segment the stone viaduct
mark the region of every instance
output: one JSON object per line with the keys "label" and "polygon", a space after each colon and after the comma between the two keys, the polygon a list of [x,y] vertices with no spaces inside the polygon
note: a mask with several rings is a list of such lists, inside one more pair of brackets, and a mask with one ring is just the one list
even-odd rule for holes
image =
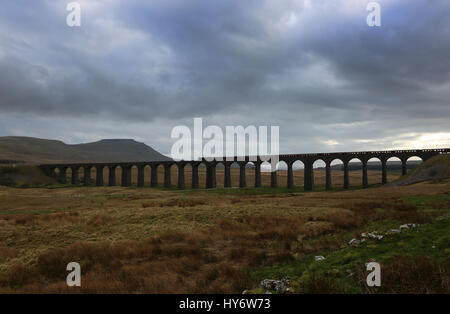
{"label": "stone viaduct", "polygon": [[[90,173],[92,168],[96,168],[96,186],[104,186],[104,169],[109,168],[109,175],[108,186],[116,186],[115,170],[118,166],[122,169],[121,186],[131,186],[131,170],[135,165],[138,170],[137,186],[144,187],[144,168],[149,165],[151,169],[150,187],[158,186],[157,168],[162,165],[164,169],[164,187],[171,187],[171,167],[175,164],[178,168],[178,180],[177,185],[179,189],[185,189],[185,182],[184,167],[189,164],[192,168],[192,189],[199,188],[198,168],[202,163],[206,168],[206,188],[216,188],[216,166],[221,163],[224,168],[224,188],[231,188],[231,164],[238,163],[240,170],[239,188],[247,187],[245,166],[249,163],[254,164],[255,178],[254,187],[261,187],[261,166],[263,162],[260,157],[252,159],[248,156],[242,159],[235,156],[233,160],[219,161],[208,161],[204,159],[196,161],[168,161],[101,163],[44,164],[39,166],[47,175],[55,177],[62,183],[67,183],[67,171],[70,167],[72,173],[71,184],[79,184],[79,172],[82,168],[84,172],[83,185],[90,185],[91,177]],[[325,162],[326,176],[326,189],[332,189],[331,172],[331,163],[335,160],[340,160],[343,164],[344,177],[343,188],[349,188],[349,162],[355,158],[362,163],[362,184],[364,188],[368,187],[367,162],[374,157],[381,162],[382,174],[381,184],[387,184],[387,160],[393,157],[400,158],[402,165],[402,174],[405,175],[407,171],[406,164],[407,160],[412,157],[419,157],[424,161],[436,155],[450,153],[450,148],[445,149],[429,149],[407,150],[379,151],[351,152],[327,153],[295,154],[279,155],[279,161],[287,164],[287,188],[294,188],[293,163],[300,160],[304,166],[304,190],[314,190],[314,182],[313,163],[319,160]],[[271,176],[271,187],[277,187],[277,171],[272,171]]]}

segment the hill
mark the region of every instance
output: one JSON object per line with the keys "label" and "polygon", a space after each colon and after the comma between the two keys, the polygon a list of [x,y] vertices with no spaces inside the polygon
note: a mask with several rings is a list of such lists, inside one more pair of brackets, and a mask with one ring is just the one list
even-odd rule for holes
{"label": "hill", "polygon": [[152,148],[143,143],[137,142],[131,139],[106,139],[90,143],[70,145],[58,140],[52,140],[28,137],[11,137],[0,137],[0,159],[2,164],[24,163],[29,164],[71,162],[109,162],[142,161],[169,160],[169,158],[161,154]]}
{"label": "hill", "polygon": [[420,165],[410,173],[389,184],[391,186],[399,186],[408,185],[425,181],[445,179],[450,177],[450,154],[442,154],[431,158]]}

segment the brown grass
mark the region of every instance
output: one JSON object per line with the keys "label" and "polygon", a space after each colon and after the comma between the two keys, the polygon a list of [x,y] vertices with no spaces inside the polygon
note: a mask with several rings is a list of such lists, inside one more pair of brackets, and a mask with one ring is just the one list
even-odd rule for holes
{"label": "brown grass", "polygon": [[[405,222],[421,222],[423,218],[417,208],[400,202],[400,198],[413,195],[429,195],[449,193],[448,183],[435,184],[421,184],[409,187],[383,188],[350,191],[253,195],[218,194],[199,191],[194,193],[153,189],[130,189],[118,187],[85,187],[50,189],[30,189],[22,190],[0,187],[0,292],[64,292],[185,293],[239,292],[250,285],[244,272],[248,268],[301,259],[304,255],[326,249],[337,249],[343,241],[326,235],[359,228],[370,221],[388,218],[395,218]],[[69,290],[65,285],[66,264],[73,261],[80,262],[82,269],[82,288]],[[318,291],[325,289],[329,283],[319,281],[307,291]],[[328,287],[333,291],[338,291],[340,287]]]}
{"label": "brown grass", "polygon": [[97,226],[95,227],[105,225],[114,220],[113,219],[113,218],[109,216],[103,215],[96,215],[94,216],[88,220],[87,225]]}
{"label": "brown grass", "polygon": [[358,276],[361,283],[361,288],[368,293],[407,293],[418,294],[441,293],[449,293],[450,289],[450,260],[448,259],[443,264],[439,264],[427,257],[422,255],[416,256],[405,256],[395,256],[391,262],[383,266],[382,271],[382,278],[381,287],[366,287],[365,282],[366,274],[360,271],[358,272]]}
{"label": "brown grass", "polygon": [[[300,250],[301,245],[294,246],[291,244],[317,233],[303,227],[307,219],[300,217],[280,217],[268,215],[255,217],[244,215],[232,220],[219,220],[213,228],[190,233],[172,232],[144,241],[125,241],[113,243],[104,242],[98,243],[77,242],[66,248],[49,250],[39,255],[35,263],[24,269],[23,265],[11,267],[6,283],[13,285],[21,285],[24,292],[55,292],[52,287],[66,275],[65,267],[69,262],[78,261],[82,266],[83,276],[85,282],[79,292],[144,292],[231,293],[244,289],[249,282],[244,273],[244,269],[251,266],[258,266],[294,260],[293,253]],[[117,284],[112,291],[107,277],[114,277]],[[45,282],[45,287],[38,283]]]}
{"label": "brown grass", "polygon": [[18,251],[17,249],[5,246],[0,246],[0,262],[1,262],[9,258],[17,257]]}

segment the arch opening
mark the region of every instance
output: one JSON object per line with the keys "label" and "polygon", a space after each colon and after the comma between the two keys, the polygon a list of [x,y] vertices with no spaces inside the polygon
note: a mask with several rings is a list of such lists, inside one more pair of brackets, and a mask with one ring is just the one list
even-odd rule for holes
{"label": "arch opening", "polygon": [[286,162],[282,160],[278,162],[276,167],[277,171],[277,182],[279,187],[287,187],[288,185],[288,166]]}
{"label": "arch opening", "polygon": [[402,162],[400,158],[398,157],[392,156],[394,157],[389,157],[386,162],[387,178],[387,182],[391,182],[396,180],[402,176]]}
{"label": "arch opening", "polygon": [[270,187],[271,183],[271,166],[270,162],[266,161],[265,161],[261,163],[261,186],[264,187]]}
{"label": "arch opening", "polygon": [[326,177],[326,163],[323,159],[318,159],[314,161],[313,165],[314,183],[314,187],[317,188],[321,189],[325,189]]}
{"label": "arch opening", "polygon": [[352,187],[361,187],[362,185],[363,175],[362,170],[363,172],[363,166],[362,161],[358,158],[354,157],[356,158],[353,158],[348,161],[349,179],[349,186]]}
{"label": "arch opening", "polygon": [[373,157],[369,159],[368,159],[367,163],[368,181],[369,186],[372,185],[376,185],[382,183],[382,164],[381,160],[377,157]]}
{"label": "arch opening", "polygon": [[423,159],[421,157],[417,156],[410,156],[406,161],[406,172],[408,173],[412,171],[422,163],[423,163]]}
{"label": "arch opening", "polygon": [[293,182],[295,187],[304,187],[304,164],[301,160],[297,160],[293,163],[292,167],[293,171]]}

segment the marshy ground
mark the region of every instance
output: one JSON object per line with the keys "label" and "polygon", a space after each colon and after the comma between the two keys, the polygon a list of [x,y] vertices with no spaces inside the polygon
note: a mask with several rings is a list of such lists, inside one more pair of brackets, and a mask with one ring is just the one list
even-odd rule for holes
{"label": "marshy ground", "polygon": [[[292,285],[291,292],[300,293],[334,292],[353,293],[380,292],[407,292],[424,293],[449,292],[450,270],[450,180],[420,183],[412,186],[359,188],[361,180],[359,172],[351,172],[352,190],[340,190],[339,171],[334,178],[335,191],[322,191],[321,171],[316,171],[317,192],[303,192],[300,187],[293,190],[262,188],[185,191],[144,188],[57,186],[24,189],[0,187],[0,292],[63,292],[101,293],[106,292],[137,293],[239,293],[246,289],[257,293],[260,280],[290,277]],[[419,227],[379,241],[368,241],[358,246],[347,245],[348,241],[367,231],[385,232],[404,223],[420,223]],[[365,264],[372,260],[379,262],[382,268],[382,288],[367,288]],[[66,287],[66,265],[70,262],[79,262],[82,270],[82,285],[79,289]],[[368,172],[373,184],[381,180],[378,172]],[[318,254],[327,258],[320,262],[313,261]],[[232,170],[236,186],[239,170]],[[284,186],[283,176],[280,172],[278,182]],[[394,173],[389,175],[389,182],[399,175]],[[268,186],[268,176],[263,176],[263,183]],[[250,184],[252,171],[248,170],[248,180]],[[221,177],[219,169],[217,176],[219,187]]]}

